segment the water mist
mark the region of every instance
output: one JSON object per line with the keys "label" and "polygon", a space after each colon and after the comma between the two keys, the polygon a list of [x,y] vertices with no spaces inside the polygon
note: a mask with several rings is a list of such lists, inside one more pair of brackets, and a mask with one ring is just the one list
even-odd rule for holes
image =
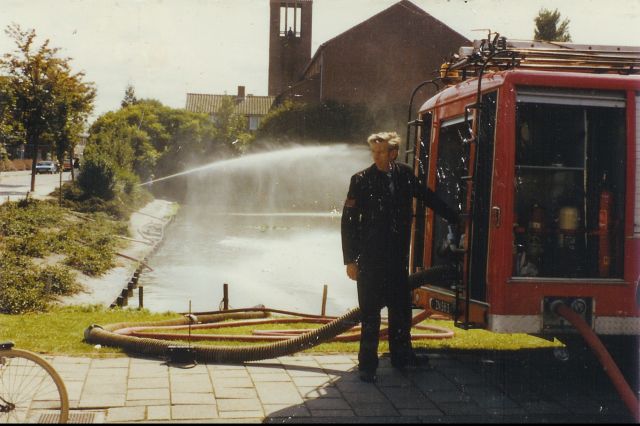
{"label": "water mist", "polygon": [[356,284],[347,278],[343,267],[340,234],[340,218],[351,175],[372,163],[367,148],[342,145],[321,145],[287,148],[216,162],[177,174],[170,178],[186,180],[185,202],[176,220],[167,231],[164,243],[150,261],[155,271],[142,276],[141,284],[145,285],[145,305],[154,311],[165,310],[185,311],[191,299],[195,311],[218,309],[224,283],[228,283],[231,307],[240,308],[263,304],[269,307],[319,314],[323,284],[329,286],[327,314],[338,315],[357,305]]}

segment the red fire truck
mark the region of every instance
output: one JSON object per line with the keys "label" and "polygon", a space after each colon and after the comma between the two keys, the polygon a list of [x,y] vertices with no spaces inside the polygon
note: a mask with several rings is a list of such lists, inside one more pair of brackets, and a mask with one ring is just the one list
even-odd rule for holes
{"label": "red fire truck", "polygon": [[457,271],[422,285],[414,291],[414,304],[431,311],[451,316],[460,328],[485,328],[494,332],[519,333],[558,337],[576,333],[572,325],[554,311],[558,304],[567,305],[599,335],[640,335],[640,91],[640,47],[589,46],[564,43],[516,42],[494,35],[463,48],[453,60],[443,66],[440,78],[428,83],[445,82],[446,86],[419,108],[418,118],[410,123],[407,140],[407,162],[414,165],[415,173],[435,192],[460,211],[462,220],[457,232],[417,201],[412,233],[410,272],[415,273],[441,265],[449,265]]}

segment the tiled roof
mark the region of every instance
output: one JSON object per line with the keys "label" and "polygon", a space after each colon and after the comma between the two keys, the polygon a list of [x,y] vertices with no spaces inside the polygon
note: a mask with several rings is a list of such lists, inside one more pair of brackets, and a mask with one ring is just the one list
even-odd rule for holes
{"label": "tiled roof", "polygon": [[[233,95],[223,95],[197,94],[187,93],[186,108],[188,111],[212,114],[218,111],[224,98],[230,98],[235,100],[238,98]],[[251,95],[245,97],[236,103],[235,112],[242,115],[266,115],[274,102],[276,96],[255,96]]]}

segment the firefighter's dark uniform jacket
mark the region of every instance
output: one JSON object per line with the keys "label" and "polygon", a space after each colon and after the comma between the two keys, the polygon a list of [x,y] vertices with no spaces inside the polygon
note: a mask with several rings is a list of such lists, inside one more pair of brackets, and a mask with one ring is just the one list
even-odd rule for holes
{"label": "firefighter's dark uniform jacket", "polygon": [[399,163],[394,163],[390,175],[381,171],[374,165],[352,176],[346,202],[344,206],[342,220],[342,239],[343,257],[345,265],[350,263],[357,262],[361,270],[370,268],[383,269],[390,263],[400,262],[403,266],[408,267],[409,242],[412,219],[413,197],[418,198],[449,222],[454,224],[457,220],[457,214],[429,189],[418,182],[409,166]]}
{"label": "firefighter's dark uniform jacket", "polygon": [[407,364],[413,354],[410,338],[411,318],[411,304],[408,280],[408,260],[413,201],[414,197],[422,199],[426,205],[453,224],[457,219],[457,214],[430,190],[418,182],[409,165],[394,163],[390,173],[382,172],[374,165],[352,176],[341,222],[343,256],[345,264],[357,262],[358,268],[358,300],[361,311],[362,327],[359,352],[359,369],[374,372],[378,365],[377,351],[381,318],[380,309],[387,306],[389,320],[388,337],[392,364],[401,367]]}

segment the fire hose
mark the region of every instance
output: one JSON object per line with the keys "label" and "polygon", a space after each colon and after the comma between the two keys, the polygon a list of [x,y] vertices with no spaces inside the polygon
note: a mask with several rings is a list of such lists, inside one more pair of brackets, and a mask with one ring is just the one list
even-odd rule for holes
{"label": "fire hose", "polygon": [[603,367],[623,401],[632,414],[636,421],[640,421],[640,413],[639,402],[637,398],[609,353],[598,337],[584,320],[564,303],[557,303],[552,307],[555,313],[561,316],[571,323],[580,333],[592,350]]}
{"label": "fire hose", "polygon": [[[179,326],[192,328],[233,319],[250,319],[265,318],[270,312],[292,313],[265,308],[251,308],[243,310],[222,311],[200,314],[197,318],[200,324],[193,324],[193,316],[190,315],[173,320],[138,323],[118,323],[102,326],[94,324],[88,327],[83,334],[87,343],[98,343],[122,348],[126,351],[155,356],[167,356],[171,342],[157,338],[128,335],[131,331],[140,333],[141,328]],[[231,363],[269,359],[287,355],[308,349],[330,340],[354,328],[360,321],[360,308],[354,308],[338,318],[329,318],[331,320],[318,328],[293,336],[279,336],[287,339],[267,344],[235,347],[204,345],[194,345],[190,347],[197,362],[208,362]],[[434,267],[410,276],[410,285],[412,289],[417,287],[430,280],[439,281],[451,274],[451,268],[447,265]],[[420,322],[428,315],[424,312],[414,317],[413,322]],[[327,319],[319,316],[303,314],[295,314],[304,318]],[[453,337],[453,332],[445,331],[440,338]],[[186,335],[181,335],[180,339],[185,339]]]}

